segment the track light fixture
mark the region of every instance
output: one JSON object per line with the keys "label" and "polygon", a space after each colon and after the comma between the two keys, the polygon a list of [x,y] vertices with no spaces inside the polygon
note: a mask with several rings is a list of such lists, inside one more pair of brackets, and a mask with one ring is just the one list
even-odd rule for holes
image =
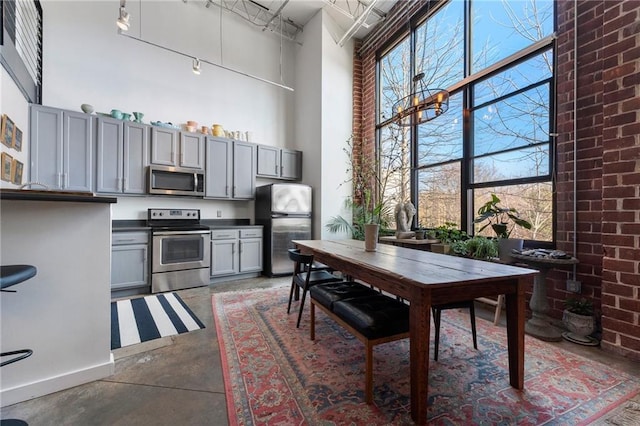
{"label": "track light fixture", "polygon": [[128,12],[126,12],[125,7],[125,1],[123,0],[119,9],[119,16],[116,23],[117,23],[118,28],[123,31],[128,31],[129,29],[129,18],[130,16]]}
{"label": "track light fixture", "polygon": [[200,75],[201,71],[201,67],[200,60],[197,58],[193,58],[193,64],[192,69],[194,74],[199,75]]}

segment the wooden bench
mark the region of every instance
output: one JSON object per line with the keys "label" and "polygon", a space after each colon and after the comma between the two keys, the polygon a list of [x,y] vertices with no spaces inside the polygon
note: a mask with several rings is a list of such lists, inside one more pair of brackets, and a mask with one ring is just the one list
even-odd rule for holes
{"label": "wooden bench", "polygon": [[409,337],[409,305],[355,282],[344,282],[316,285],[310,289],[311,302],[310,313],[310,339],[315,341],[315,307],[319,309],[352,334],[365,345],[365,400],[367,404],[373,403],[373,346]]}

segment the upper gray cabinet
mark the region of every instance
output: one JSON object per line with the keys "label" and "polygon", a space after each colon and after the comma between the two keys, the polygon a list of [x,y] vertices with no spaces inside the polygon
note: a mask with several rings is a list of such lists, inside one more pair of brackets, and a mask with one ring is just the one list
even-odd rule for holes
{"label": "upper gray cabinet", "polygon": [[74,191],[93,192],[94,188],[95,139],[92,130],[93,116],[87,114],[38,105],[32,105],[30,111],[30,181],[41,183],[52,189]]}
{"label": "upper gray cabinet", "polygon": [[96,140],[97,152],[97,192],[145,194],[146,168],[149,164],[149,126],[141,123],[129,122],[103,117],[97,117],[97,136]]}
{"label": "upper gray cabinet", "polygon": [[257,176],[261,177],[290,180],[301,180],[302,176],[302,152],[288,149],[264,145],[258,145],[258,153]]}
{"label": "upper gray cabinet", "polygon": [[206,137],[206,172],[205,197],[209,198],[230,199],[253,199],[255,195],[256,147],[253,143],[235,141],[224,138]]}
{"label": "upper gray cabinet", "polygon": [[205,153],[204,136],[196,133],[180,132],[179,130],[153,126],[151,137],[151,163],[154,164],[178,167],[204,169],[205,163]]}

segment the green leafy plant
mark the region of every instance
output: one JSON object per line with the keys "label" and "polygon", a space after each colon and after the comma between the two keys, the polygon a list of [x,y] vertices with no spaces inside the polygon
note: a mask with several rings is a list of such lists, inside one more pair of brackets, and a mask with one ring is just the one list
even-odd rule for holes
{"label": "green leafy plant", "polygon": [[499,256],[498,255],[497,241],[481,236],[475,236],[469,239],[456,241],[452,244],[451,249],[457,255],[479,259],[487,259]]}
{"label": "green leafy plant", "polygon": [[391,208],[386,206],[380,195],[386,182],[382,181],[378,172],[379,168],[378,162],[364,155],[354,156],[351,137],[347,142],[347,146],[342,150],[347,154],[348,160],[347,172],[351,174],[351,178],[344,182],[352,182],[353,196],[345,201],[345,208],[351,210],[353,220],[349,221],[341,216],[331,217],[325,226],[331,232],[349,232],[353,239],[364,240],[364,224],[379,224],[382,229],[386,228],[393,213]]}
{"label": "green leafy plant", "polygon": [[469,238],[466,232],[458,229],[458,224],[451,222],[444,222],[446,223],[435,228],[435,238],[439,240],[443,244],[451,244],[457,241],[465,240]]}
{"label": "green leafy plant", "polygon": [[508,238],[516,225],[528,229],[532,228],[531,223],[526,220],[519,217],[516,208],[503,207],[498,204],[502,201],[494,194],[491,194],[491,199],[478,209],[478,216],[474,219],[474,223],[480,223],[486,221],[488,222],[477,231],[481,232],[490,225],[498,238]]}
{"label": "green leafy plant", "polygon": [[568,311],[578,315],[591,316],[594,314],[593,303],[589,300],[584,297],[580,299],[573,299],[573,298],[565,300],[565,307]]}

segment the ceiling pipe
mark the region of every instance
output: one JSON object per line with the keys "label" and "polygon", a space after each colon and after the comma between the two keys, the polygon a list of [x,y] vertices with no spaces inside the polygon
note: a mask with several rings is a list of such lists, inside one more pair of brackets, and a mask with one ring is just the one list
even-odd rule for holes
{"label": "ceiling pipe", "polygon": [[338,42],[339,47],[343,47],[344,43],[351,38],[354,33],[362,26],[362,23],[366,18],[373,8],[377,1],[378,0],[372,0],[371,2],[363,12],[356,20],[353,24],[345,33],[342,38]]}
{"label": "ceiling pipe", "polygon": [[271,17],[266,23],[263,28],[262,31],[269,29],[269,24],[278,16],[279,16],[284,7],[288,4],[289,0],[285,0]]}

